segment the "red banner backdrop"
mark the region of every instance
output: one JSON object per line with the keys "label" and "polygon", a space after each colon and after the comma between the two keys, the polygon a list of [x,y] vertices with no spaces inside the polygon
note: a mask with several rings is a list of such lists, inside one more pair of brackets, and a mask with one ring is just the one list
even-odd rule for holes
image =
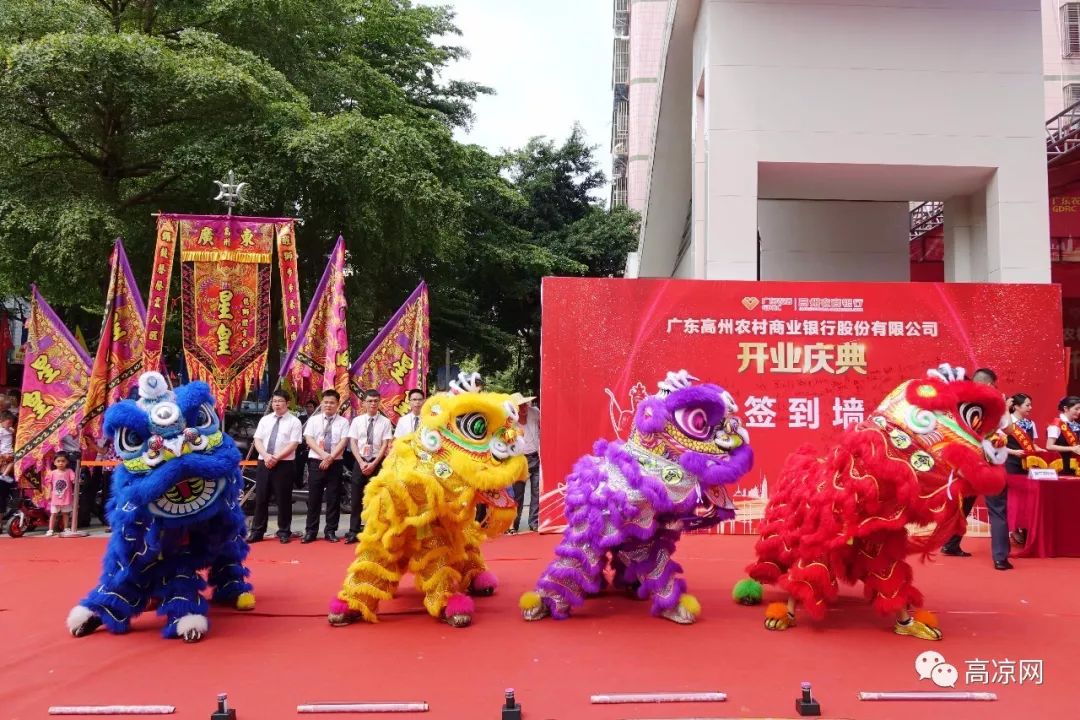
{"label": "red banner backdrop", "polygon": [[[815,283],[545,278],[542,295],[542,471],[541,530],[562,529],[562,483],[577,458],[586,453],[597,438],[625,438],[636,403],[670,370],[685,369],[698,378],[724,386],[737,400],[755,452],[755,469],[744,478],[736,495],[737,518],[720,526],[718,532],[753,533],[768,495],[768,480],[776,476],[787,455],[801,443],[829,443],[849,423],[861,421],[895,385],[945,361],[969,369],[987,365],[997,371],[1003,393],[1024,392],[1034,397],[1036,422],[1046,424],[1064,390],[1060,287],[1053,285],[1002,285],[918,283]],[[973,531],[985,529],[976,520]]]}

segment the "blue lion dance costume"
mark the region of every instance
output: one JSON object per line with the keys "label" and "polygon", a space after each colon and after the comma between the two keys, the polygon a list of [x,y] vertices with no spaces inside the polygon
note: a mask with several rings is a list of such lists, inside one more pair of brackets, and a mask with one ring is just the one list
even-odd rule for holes
{"label": "blue lion dance costume", "polygon": [[[156,600],[158,614],[168,618],[162,635],[195,643],[208,631],[207,601],[201,592],[209,585],[213,587],[212,601],[243,610],[253,610],[255,602],[244,561],[249,549],[245,539],[245,519],[239,502],[243,481],[239,466],[240,454],[232,440],[220,429],[209,386],[197,381],[170,391],[161,373],[147,372],[138,379],[139,400],[126,400],[108,409],[104,425],[122,462],[114,472],[108,518],[112,529],[99,584],[68,614],[67,627],[76,638],[88,635],[103,624],[111,633],[126,633],[132,620]],[[208,583],[199,571],[209,568]]]}

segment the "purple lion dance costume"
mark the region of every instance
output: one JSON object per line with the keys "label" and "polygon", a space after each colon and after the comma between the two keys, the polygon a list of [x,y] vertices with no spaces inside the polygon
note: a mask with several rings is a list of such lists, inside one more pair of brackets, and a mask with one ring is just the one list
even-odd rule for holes
{"label": "purple lion dance costume", "polygon": [[682,531],[711,526],[734,517],[734,508],[726,488],[750,470],[754,461],[748,434],[732,413],[738,408],[730,394],[715,384],[692,384],[695,379],[682,369],[658,384],[659,392],[638,404],[627,442],[598,440],[591,455],[582,457],[566,480],[565,512],[568,526],[555,558],[537,581],[536,590],[525,593],[519,602],[525,619],[568,618],[571,609],[606,586],[605,567],[610,562],[615,587],[636,591],[639,598],[652,600],[652,614],[683,624],[692,624],[701,611],[697,599],[687,593],[681,566],[671,558]]}

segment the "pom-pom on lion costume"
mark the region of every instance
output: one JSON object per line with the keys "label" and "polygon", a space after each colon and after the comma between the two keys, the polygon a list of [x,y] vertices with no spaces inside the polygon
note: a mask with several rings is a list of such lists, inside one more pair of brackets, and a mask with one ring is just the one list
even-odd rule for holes
{"label": "pom-pom on lion costume", "polygon": [[197,381],[170,391],[162,374],[148,371],[138,378],[138,400],[126,400],[107,409],[104,431],[114,438],[115,452],[122,461],[114,472],[108,520],[112,528],[99,584],[70,612],[66,625],[75,637],[86,636],[103,624],[113,633],[127,632],[131,619],[143,612],[152,599],[158,602],[157,613],[168,618],[163,635],[195,643],[208,631],[207,601],[200,592],[208,586],[199,572],[209,568],[208,581],[213,588],[212,600],[242,610],[253,610],[255,601],[243,562],[247,554],[244,515],[238,502],[243,483],[239,465],[241,457],[232,440],[220,429],[209,386]]}
{"label": "pom-pom on lion costume", "polygon": [[684,369],[659,383],[659,392],[639,402],[628,442],[597,441],[592,454],[579,459],[566,481],[565,510],[568,526],[554,560],[539,579],[535,590],[522,596],[520,603],[525,620],[568,617],[571,608],[582,604],[585,596],[600,591],[605,567],[610,558],[615,584],[652,600],[652,614],[683,624],[692,624],[700,612],[699,602],[686,592],[686,581],[679,576],[683,569],[671,558],[683,530],[707,526],[734,517],[734,507],[725,489],[751,469],[753,460],[748,433],[731,413],[738,408],[730,394],[714,384],[693,384],[694,379]]}
{"label": "pom-pom on lion costume", "polygon": [[[823,619],[827,604],[837,599],[839,583],[863,583],[865,596],[882,615],[897,614],[895,633],[934,641],[943,637],[932,614],[921,611],[910,617],[908,610],[923,605],[923,595],[913,586],[912,567],[904,560],[908,554],[929,554],[953,535],[965,532],[966,518],[961,508],[962,496],[999,494],[1006,480],[1001,466],[1007,454],[990,440],[1007,421],[1002,393],[991,387],[966,380],[963,369],[942,365],[922,379],[909,380],[892,391],[866,421],[845,432],[837,445],[825,451],[804,446],[789,457],[769,498],[756,547],[757,561],[746,569],[755,581],[779,586],[790,595],[787,604],[773,603],[767,607],[765,625],[769,630],[783,630],[794,625],[796,603],[801,603],[813,619]],[[742,581],[735,591],[735,601],[752,604],[760,597],[760,586]],[[929,534],[910,536],[909,524],[928,529]]]}
{"label": "pom-pom on lion costume", "polygon": [[528,471],[525,459],[515,448],[517,411],[507,395],[477,392],[473,377],[462,376],[451,385],[451,391],[428,398],[422,409],[419,430],[396,441],[379,474],[367,486],[364,494],[363,531],[341,590],[330,604],[329,623],[338,627],[360,620],[376,623],[378,602],[391,599],[403,574],[412,572],[428,613],[458,628],[471,624],[474,606],[470,595],[492,595],[498,582],[486,567],[479,548],[485,538],[503,533],[513,519],[514,507],[497,509],[485,528],[475,521],[477,503],[491,504],[505,495],[505,490]]}

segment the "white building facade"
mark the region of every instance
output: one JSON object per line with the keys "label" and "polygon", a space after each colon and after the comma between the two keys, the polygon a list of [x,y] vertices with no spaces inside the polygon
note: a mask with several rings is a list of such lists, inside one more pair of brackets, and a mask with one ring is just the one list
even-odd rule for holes
{"label": "white building facade", "polygon": [[1064,2],[1060,0],[1042,0],[1044,82],[1045,100],[1044,110],[1046,118],[1051,118],[1065,108],[1080,102],[1080,2]]}
{"label": "white building facade", "polygon": [[1045,123],[1052,93],[1064,105],[1063,80],[1051,80],[1044,48],[1047,14],[1038,0],[674,0],[668,6],[657,86],[657,105],[645,181],[642,231],[638,253],[628,260],[629,276],[718,279],[851,280],[908,280],[909,201],[941,200],[946,203],[946,278],[951,281],[1050,282]]}

